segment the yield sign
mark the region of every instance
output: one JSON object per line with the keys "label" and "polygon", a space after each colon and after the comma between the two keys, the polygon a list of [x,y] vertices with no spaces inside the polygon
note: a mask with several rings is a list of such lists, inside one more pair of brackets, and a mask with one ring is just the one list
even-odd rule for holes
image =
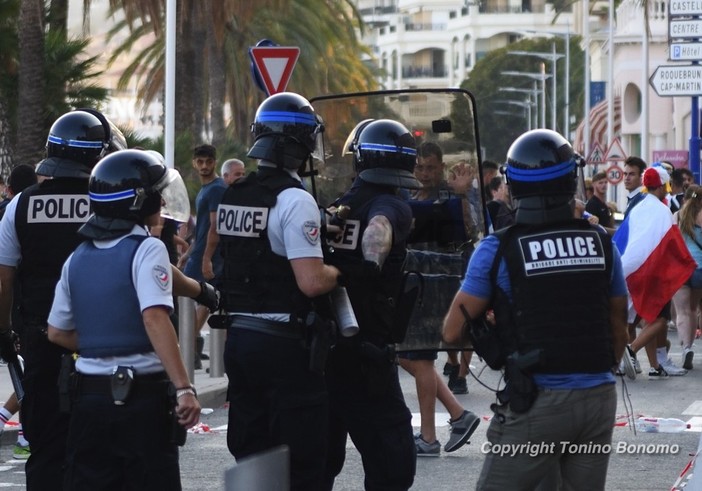
{"label": "yield sign", "polygon": [[268,96],[285,91],[300,52],[300,47],[266,47],[256,47],[250,48],[250,53],[255,65],[257,72],[259,73]]}

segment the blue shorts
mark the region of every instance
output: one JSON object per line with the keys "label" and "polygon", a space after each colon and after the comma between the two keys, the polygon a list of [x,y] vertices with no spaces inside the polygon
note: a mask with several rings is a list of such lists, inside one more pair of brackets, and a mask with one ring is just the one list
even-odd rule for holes
{"label": "blue shorts", "polygon": [[702,268],[697,268],[693,273],[689,279],[687,283],[691,288],[698,289],[702,289]]}
{"label": "blue shorts", "polygon": [[438,357],[437,351],[409,351],[405,352],[398,353],[399,358],[410,360],[436,360]]}

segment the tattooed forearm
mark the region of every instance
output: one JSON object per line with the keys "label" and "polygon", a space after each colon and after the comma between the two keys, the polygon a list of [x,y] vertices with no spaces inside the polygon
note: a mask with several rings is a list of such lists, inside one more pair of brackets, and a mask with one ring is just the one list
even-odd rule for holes
{"label": "tattooed forearm", "polygon": [[365,260],[376,262],[381,268],[390,251],[392,244],[392,226],[389,221],[385,216],[379,215],[372,218],[363,234],[362,243],[362,251]]}

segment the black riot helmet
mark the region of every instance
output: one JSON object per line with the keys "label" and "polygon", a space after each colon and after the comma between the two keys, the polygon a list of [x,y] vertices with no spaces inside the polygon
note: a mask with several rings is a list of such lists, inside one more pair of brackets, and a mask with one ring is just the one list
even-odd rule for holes
{"label": "black riot helmet", "polygon": [[[164,201],[172,209],[178,209],[176,201],[187,201],[187,192],[178,172],[167,168],[155,152],[136,150],[123,150],[112,153],[101,160],[93,169],[89,183],[89,193],[92,210],[97,217],[127,220],[142,224],[145,218],[159,211]],[[173,217],[182,220],[186,217]],[[187,208],[189,214],[189,204]]]}
{"label": "black riot helmet", "polygon": [[516,221],[523,223],[542,223],[572,217],[570,202],[575,192],[577,183],[577,169],[582,160],[565,138],[556,132],[548,129],[534,129],[523,134],[515,140],[508,150],[505,172],[512,196],[517,200],[517,210]]}
{"label": "black riot helmet", "polygon": [[47,158],[39,164],[36,174],[53,177],[89,177],[92,168],[102,157],[111,152],[127,148],[126,139],[120,130],[101,113],[93,109],[79,109],[65,114],[58,118],[51,127],[46,145]]}
{"label": "black riot helmet", "polygon": [[274,163],[280,168],[295,170],[299,169],[307,160],[311,153],[315,151],[317,144],[317,137],[324,131],[324,126],[321,120],[308,100],[298,94],[289,92],[281,92],[271,96],[262,102],[257,111],[251,129],[254,141],[248,153],[248,157],[266,160]]}
{"label": "black riot helmet", "polygon": [[417,156],[415,139],[404,125],[393,120],[386,119],[372,120],[364,120],[356,126],[349,137],[350,143],[345,145],[346,150],[353,153],[354,168],[361,179],[371,183],[419,190],[422,186],[413,174]]}

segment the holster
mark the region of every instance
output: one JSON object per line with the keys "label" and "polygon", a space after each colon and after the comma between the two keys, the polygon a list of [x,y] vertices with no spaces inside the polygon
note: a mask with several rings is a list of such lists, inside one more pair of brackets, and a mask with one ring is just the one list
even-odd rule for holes
{"label": "holster", "polygon": [[336,326],[333,321],[325,319],[312,310],[307,316],[305,320],[305,327],[307,335],[307,347],[309,351],[309,370],[314,373],[320,374],[324,373],[330,348],[335,340]]}
{"label": "holster", "polygon": [[61,366],[57,382],[59,395],[59,411],[62,413],[70,413],[72,402],[72,394],[75,392],[77,380],[75,369],[75,361],[72,353],[62,355],[61,362]]}
{"label": "holster", "polygon": [[172,383],[169,383],[168,392],[170,427],[170,432],[169,443],[181,446],[185,445],[187,434],[187,429],[179,423],[176,408],[177,404],[176,389]]}
{"label": "holster", "polygon": [[389,384],[394,373],[393,368],[396,361],[395,345],[387,345],[383,347],[379,347],[372,343],[368,342],[362,342],[359,347],[359,350],[362,362],[361,364],[362,372],[366,380],[368,392],[371,397],[378,397],[386,393]]}
{"label": "holster", "polygon": [[516,352],[507,357],[506,371],[507,387],[507,393],[510,409],[516,413],[522,413],[526,412],[530,409],[537,397],[538,393],[538,388],[533,379],[530,368],[536,366],[540,363],[541,351],[536,350],[523,355]]}

